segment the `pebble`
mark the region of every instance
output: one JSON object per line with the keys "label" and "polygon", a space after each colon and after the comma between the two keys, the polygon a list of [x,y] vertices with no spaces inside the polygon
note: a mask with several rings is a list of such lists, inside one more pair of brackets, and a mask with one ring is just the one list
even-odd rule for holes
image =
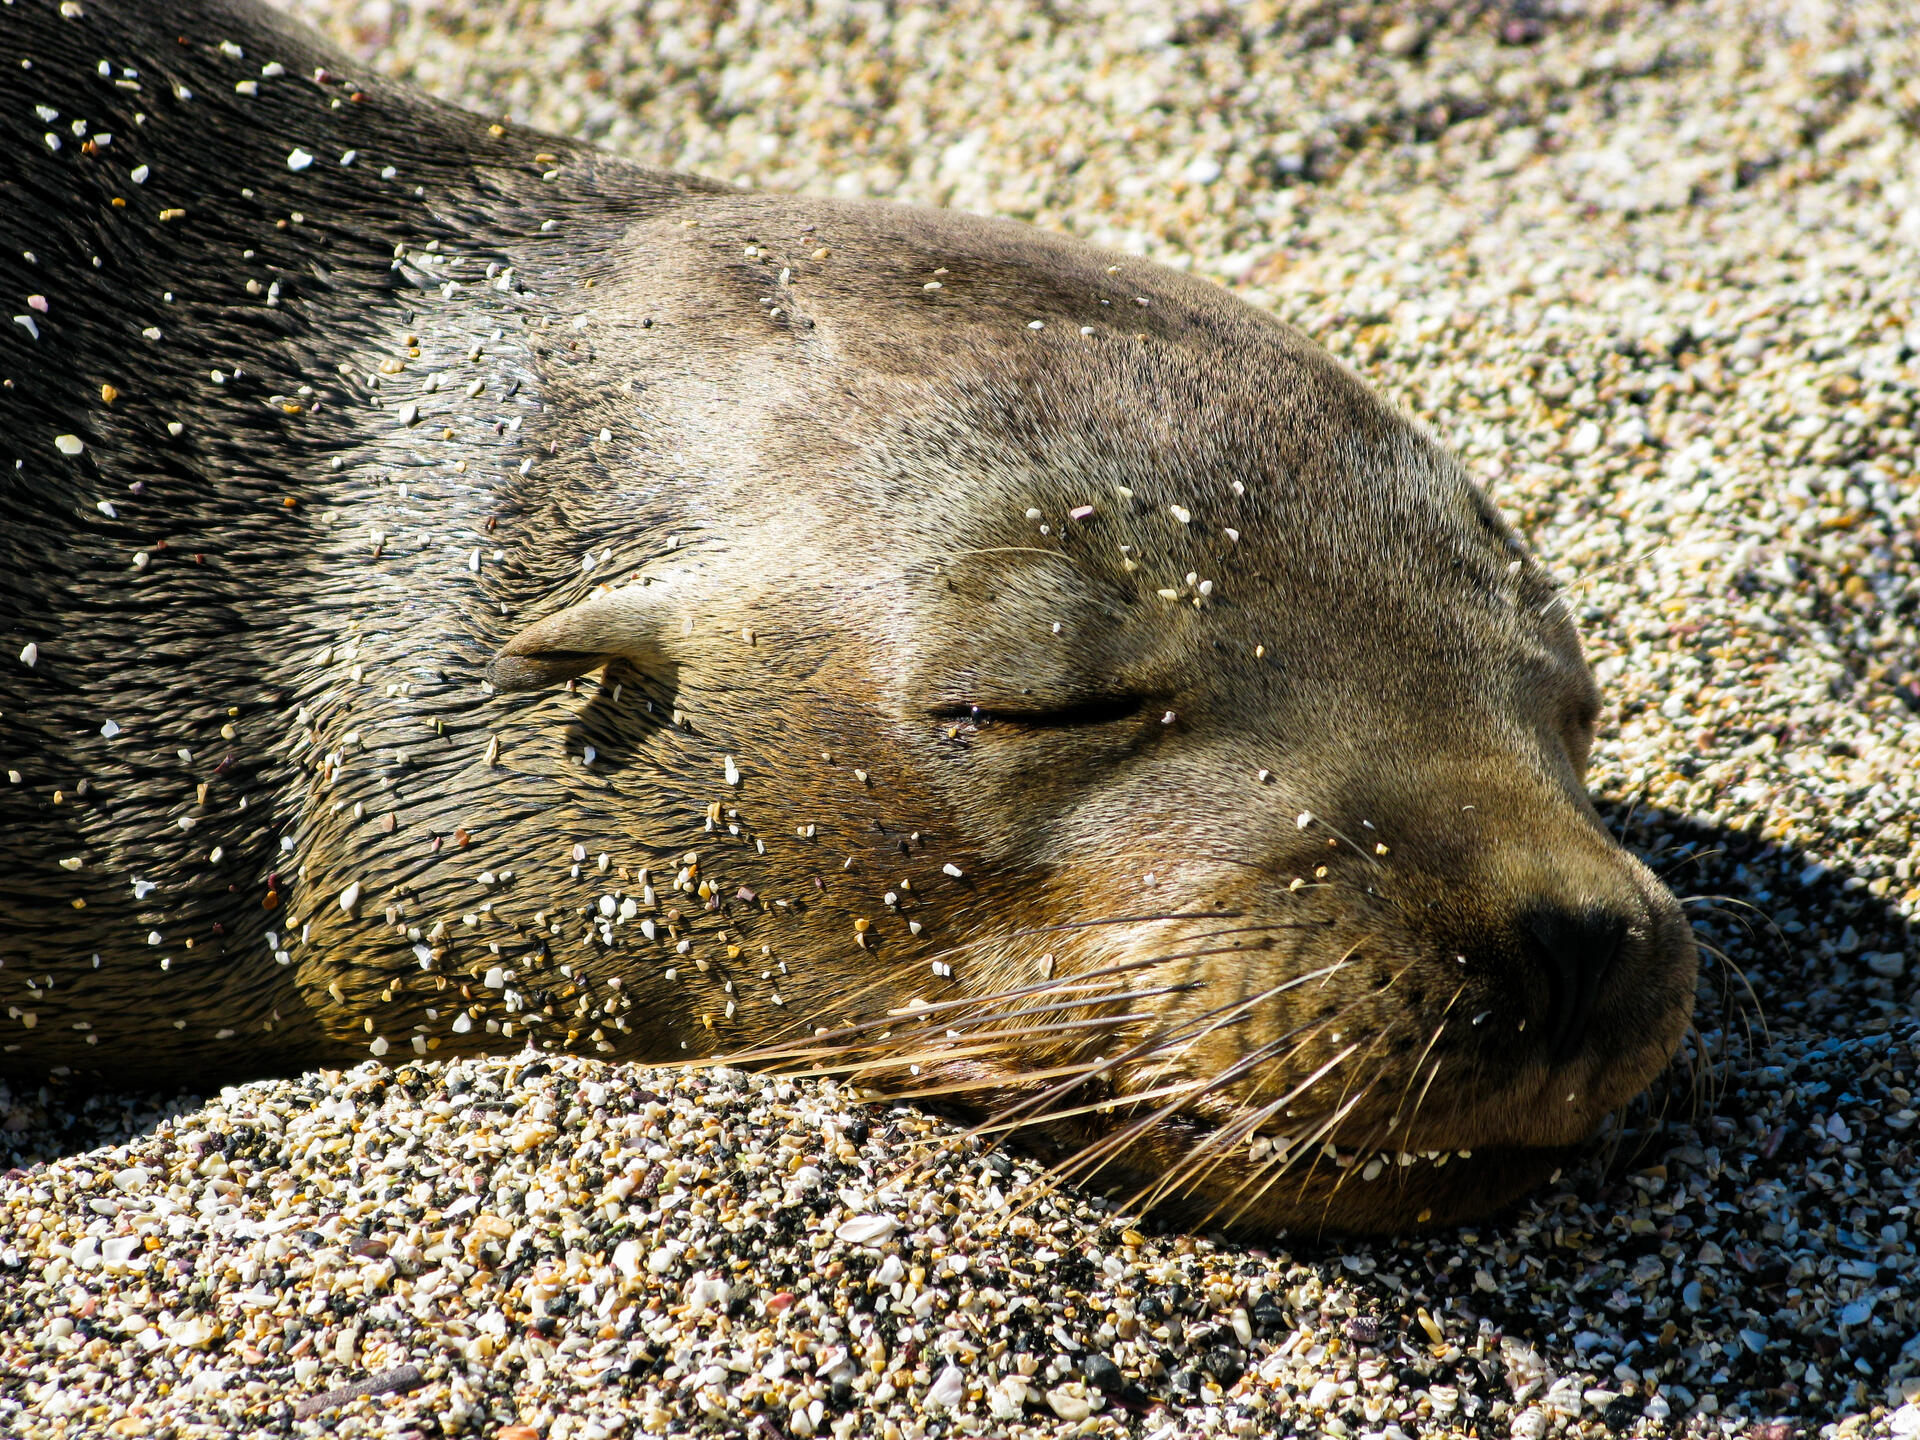
{"label": "pebble", "polygon": [[884,1215],[862,1214],[847,1219],[835,1229],[835,1238],[852,1244],[865,1245],[876,1245],[890,1237],[898,1227],[893,1217]]}

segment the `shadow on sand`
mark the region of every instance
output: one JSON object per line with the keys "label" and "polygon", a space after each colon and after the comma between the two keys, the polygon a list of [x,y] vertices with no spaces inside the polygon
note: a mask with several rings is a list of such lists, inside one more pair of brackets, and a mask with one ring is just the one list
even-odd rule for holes
{"label": "shadow on sand", "polygon": [[[1862,1202],[1856,1177],[1877,1174],[1909,1189],[1915,1169],[1910,1084],[1920,1051],[1912,975],[1902,974],[1909,937],[1905,920],[1864,881],[1749,833],[1617,805],[1603,810],[1610,825],[1684,899],[1703,949],[1696,1023],[1666,1075],[1590,1144],[1578,1164],[1503,1216],[1436,1236],[1369,1242],[1286,1236],[1286,1252],[1347,1286],[1382,1348],[1399,1332],[1420,1343],[1402,1296],[1412,1280],[1442,1311],[1546,1352],[1554,1365],[1603,1375],[1617,1362],[1676,1381],[1689,1369],[1704,1372],[1710,1392],[1764,1395],[1773,1414],[1814,1416],[1877,1397],[1888,1376],[1919,1361],[1907,1339],[1919,1322],[1896,1256],[1908,1254],[1907,1207]],[[40,1084],[0,1081],[0,1175],[27,1184],[37,1165],[123,1143],[200,1104],[195,1095],[84,1093],[56,1076]],[[1532,1302],[1536,1293],[1561,1297],[1551,1312]],[[1638,1400],[1605,1421],[1639,1415]],[[1488,1265],[1462,1263],[1482,1251]]]}

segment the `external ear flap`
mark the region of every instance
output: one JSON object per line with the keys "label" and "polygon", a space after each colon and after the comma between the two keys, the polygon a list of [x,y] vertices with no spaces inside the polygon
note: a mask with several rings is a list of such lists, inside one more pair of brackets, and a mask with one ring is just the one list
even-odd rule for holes
{"label": "external ear flap", "polygon": [[538,689],[578,677],[620,656],[646,665],[660,657],[661,604],[646,586],[632,586],[604,593],[536,623],[521,632],[498,653],[489,665],[488,679],[497,692],[512,693]]}

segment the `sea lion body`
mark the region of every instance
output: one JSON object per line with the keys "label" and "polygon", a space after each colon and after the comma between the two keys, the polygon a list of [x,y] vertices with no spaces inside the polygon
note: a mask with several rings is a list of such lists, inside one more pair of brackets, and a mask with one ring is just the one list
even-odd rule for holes
{"label": "sea lion body", "polygon": [[0,1067],[197,1083],[317,1064],[540,1046],[643,1061],[735,1054],[951,1096],[1156,1189],[1152,1199],[1249,1223],[1385,1228],[1476,1213],[1522,1189],[1666,1063],[1691,1007],[1694,952],[1673,898],[1603,831],[1580,785],[1597,697],[1557,592],[1452,460],[1309,340],[1205,283],[1029,228],[950,213],[745,193],[470,116],[374,80],[258,6],[19,2],[0,41],[0,277],[22,316],[0,343],[4,807]]}

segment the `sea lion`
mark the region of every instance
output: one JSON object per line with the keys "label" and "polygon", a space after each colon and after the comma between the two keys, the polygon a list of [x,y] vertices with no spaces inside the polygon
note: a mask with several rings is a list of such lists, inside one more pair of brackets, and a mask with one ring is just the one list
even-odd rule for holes
{"label": "sea lion", "polygon": [[1208,284],[1053,234],[959,214],[741,192],[463,113],[385,83],[256,4],[15,0],[0,42],[0,271],[13,317],[0,351],[5,868],[0,1065],[194,1085],[317,1064],[538,1046],[641,1061],[732,1055],[953,1100],[1146,1200],[1245,1225],[1384,1230],[1478,1214],[1531,1184],[1664,1065],[1690,1015],[1695,953],[1674,898],[1601,826],[1581,784],[1599,701],[1560,593],[1451,457],[1304,336]]}

